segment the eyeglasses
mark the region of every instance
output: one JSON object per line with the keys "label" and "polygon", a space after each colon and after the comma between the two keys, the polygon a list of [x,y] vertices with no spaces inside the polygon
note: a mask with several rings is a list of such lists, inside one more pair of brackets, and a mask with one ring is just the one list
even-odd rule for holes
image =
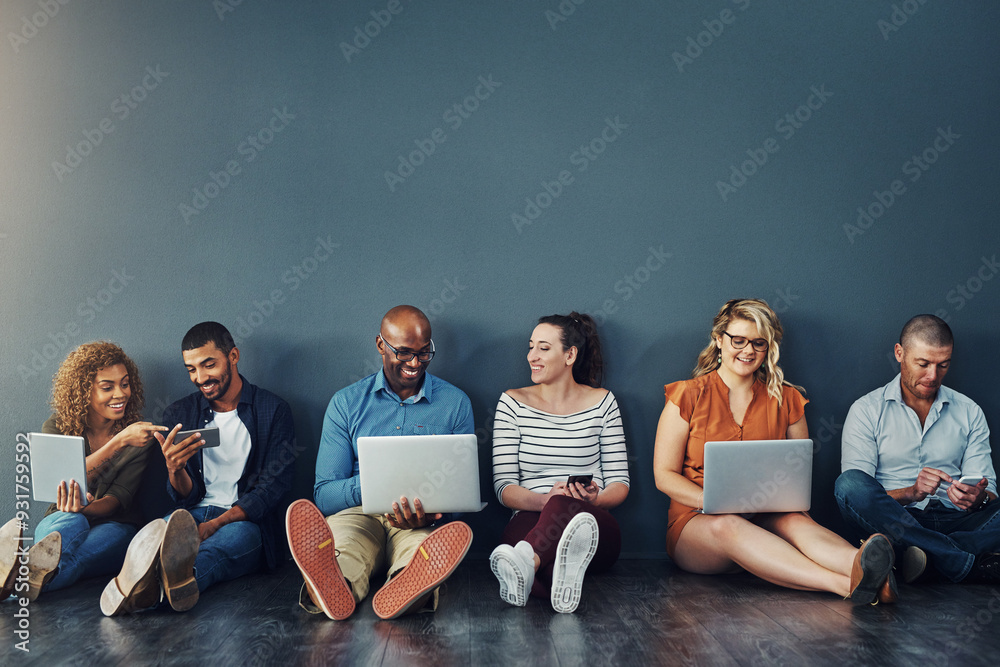
{"label": "eyeglasses", "polygon": [[379,336],[386,347],[394,353],[397,360],[405,362],[410,361],[416,358],[419,362],[424,363],[429,362],[435,354],[435,348],[432,338],[429,342],[431,347],[430,351],[426,351],[414,352],[405,350],[401,351],[390,345],[380,333]]}
{"label": "eyeglasses", "polygon": [[744,349],[749,342],[755,351],[763,352],[767,350],[769,346],[768,340],[761,338],[751,340],[742,336],[734,336],[724,331],[725,335],[730,337],[732,346],[736,349]]}

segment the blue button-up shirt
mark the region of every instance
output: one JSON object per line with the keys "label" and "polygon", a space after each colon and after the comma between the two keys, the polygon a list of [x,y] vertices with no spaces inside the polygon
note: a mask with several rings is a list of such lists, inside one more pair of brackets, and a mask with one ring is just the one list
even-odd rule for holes
{"label": "blue button-up shirt", "polygon": [[332,398],[326,411],[316,463],[315,502],[324,515],[331,515],[347,508],[362,505],[356,438],[364,436],[431,434],[470,434],[475,431],[471,403],[465,392],[428,372],[418,393],[405,400],[400,399],[387,384],[383,370],[378,372],[340,390]]}
{"label": "blue button-up shirt", "polygon": [[[941,385],[922,427],[916,412],[903,401],[900,378],[898,374],[890,383],[858,399],[853,405],[845,421],[842,439],[842,470],[857,469],[871,475],[887,490],[901,489],[914,484],[920,471],[925,467],[937,468],[957,480],[964,475],[982,475],[989,481],[988,490],[996,494],[996,480],[990,452],[989,431],[984,414],[977,404],[964,395]],[[957,509],[947,496],[947,483],[942,482],[935,496],[946,506]],[[908,506],[924,509],[932,496],[927,496],[924,500]]]}

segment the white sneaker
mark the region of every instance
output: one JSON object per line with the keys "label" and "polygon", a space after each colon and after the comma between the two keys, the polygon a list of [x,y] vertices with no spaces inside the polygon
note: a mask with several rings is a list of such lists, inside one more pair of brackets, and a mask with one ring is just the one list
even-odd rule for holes
{"label": "white sneaker", "polygon": [[522,540],[513,547],[505,544],[499,545],[492,553],[490,557],[491,569],[500,582],[500,597],[510,604],[516,606],[525,606],[534,580],[534,551],[530,544]]}
{"label": "white sneaker", "polygon": [[597,549],[599,537],[598,525],[592,514],[583,512],[573,517],[567,525],[558,544],[554,565],[551,590],[551,603],[554,610],[560,613],[571,613],[577,609],[581,598],[582,586],[585,572]]}

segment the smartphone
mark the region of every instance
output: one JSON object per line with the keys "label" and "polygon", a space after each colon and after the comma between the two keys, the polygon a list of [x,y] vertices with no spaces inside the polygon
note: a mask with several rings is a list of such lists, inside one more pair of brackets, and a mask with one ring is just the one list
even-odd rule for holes
{"label": "smartphone", "polygon": [[196,433],[201,433],[201,439],[206,442],[201,448],[216,447],[220,445],[219,427],[206,428],[183,431],[178,432],[174,439],[175,443],[180,442]]}
{"label": "smartphone", "polygon": [[986,475],[967,475],[961,477],[958,481],[963,484],[976,486]]}
{"label": "smartphone", "polygon": [[593,474],[586,474],[584,475],[572,475],[568,476],[567,484],[579,483],[584,486],[588,486],[592,482]]}

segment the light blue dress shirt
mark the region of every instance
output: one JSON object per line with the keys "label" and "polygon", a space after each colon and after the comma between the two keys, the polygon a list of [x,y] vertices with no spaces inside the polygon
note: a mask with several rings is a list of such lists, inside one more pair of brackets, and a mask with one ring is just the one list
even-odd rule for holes
{"label": "light blue dress shirt", "polygon": [[470,434],[475,432],[471,401],[463,391],[436,376],[426,373],[419,393],[402,401],[387,384],[383,370],[342,389],[333,395],[326,411],[317,458],[314,494],[316,504],[326,517],[348,508],[362,505],[357,450],[357,438],[363,436],[434,434]]}
{"label": "light blue dress shirt", "polygon": [[[923,467],[937,468],[957,480],[964,475],[982,475],[988,479],[988,490],[996,494],[996,480],[990,452],[989,431],[984,414],[977,404],[964,395],[942,385],[922,427],[916,412],[903,401],[899,374],[890,383],[858,399],[853,405],[845,421],[842,439],[842,470],[857,469],[872,476],[887,490],[901,489],[913,485]],[[949,484],[942,482],[935,496],[947,507],[957,509],[946,495]],[[922,501],[907,506],[924,509],[932,496],[928,496]]]}

